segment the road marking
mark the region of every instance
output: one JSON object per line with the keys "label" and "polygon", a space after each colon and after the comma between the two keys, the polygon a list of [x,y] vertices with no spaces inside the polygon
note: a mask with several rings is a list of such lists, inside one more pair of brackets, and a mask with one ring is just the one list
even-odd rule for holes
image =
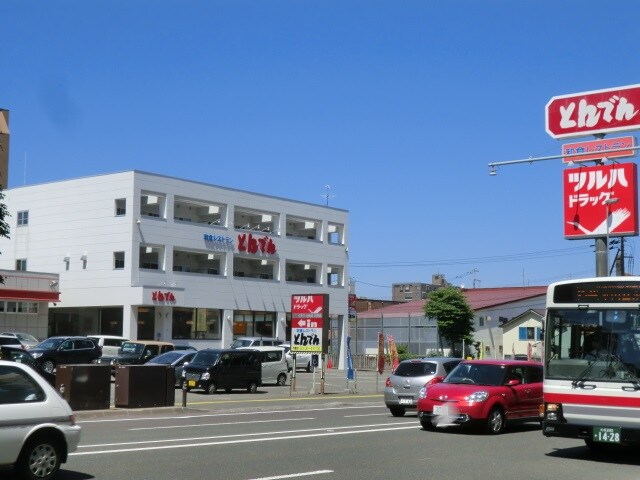
{"label": "road marking", "polygon": [[348,415],[344,415],[344,418],[364,417],[379,416],[389,416],[389,412],[384,412],[386,413],[372,414],[366,414]]}
{"label": "road marking", "polygon": [[146,427],[130,428],[129,431],[152,430],[168,429],[187,428],[211,426],[234,425],[247,424],[266,423],[289,422],[307,420],[316,420],[316,417],[305,417],[307,418],[283,419],[259,420],[254,420],[243,422],[234,422],[212,423],[199,424],[179,425],[164,426],[152,427]]}
{"label": "road marking", "polygon": [[[246,403],[248,402],[259,403],[281,401],[307,401],[312,400],[316,401],[319,400],[318,395],[307,397],[284,397],[268,399],[232,400],[204,401],[188,402],[187,405],[204,405],[209,404],[232,403]],[[380,394],[358,395],[331,396],[331,399],[342,399],[379,398],[383,396],[381,392]]]}
{"label": "road marking", "polygon": [[[120,418],[88,420],[81,420],[77,421],[78,424],[93,423],[125,422],[138,421],[154,421],[165,420],[190,419],[210,417],[231,416],[250,415],[255,416],[256,412],[234,412],[232,413],[224,413],[174,416],[162,417],[157,416],[153,417],[127,418]],[[291,413],[319,411],[334,410],[358,409],[373,408],[387,408],[383,405],[366,405],[364,406],[346,406],[334,407],[282,410],[260,411],[261,415],[265,414],[282,413]]]}
{"label": "road marking", "polygon": [[[111,443],[105,444],[79,445],[78,449],[83,449],[116,446],[165,443],[174,442],[189,442],[205,440],[223,439],[243,437],[261,437],[267,435],[297,434],[294,438],[298,438],[309,433],[320,432],[326,433],[338,430],[379,427],[396,427],[396,429],[403,424],[394,423],[389,423],[354,426],[350,426],[327,428],[303,429],[243,434],[221,435],[216,436],[194,437],[154,440]],[[83,455],[88,454],[117,452],[120,450],[112,450],[114,451],[73,453],[69,455]],[[154,447],[140,447],[121,451],[135,451],[149,449],[154,449]],[[410,426],[404,426],[401,428],[419,428],[413,421]],[[160,448],[173,448],[175,446],[157,447]],[[225,442],[211,443],[213,444],[224,444]],[[193,446],[204,445],[209,445],[208,444],[196,444]],[[233,440],[228,443],[236,443]],[[273,439],[262,439],[265,440],[275,440]],[[353,433],[359,433],[355,430]],[[184,446],[180,445],[175,448]]]}
{"label": "road marking", "polygon": [[304,472],[292,474],[278,475],[280,476],[262,477],[251,480],[276,480],[292,478],[299,477],[324,474],[330,473],[334,473],[333,470],[317,470],[319,471]]}

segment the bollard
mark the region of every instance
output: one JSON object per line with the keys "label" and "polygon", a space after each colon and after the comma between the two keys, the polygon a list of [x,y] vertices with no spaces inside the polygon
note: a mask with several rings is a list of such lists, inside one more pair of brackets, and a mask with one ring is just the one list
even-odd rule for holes
{"label": "bollard", "polygon": [[187,384],[185,380],[183,383],[182,381],[182,407],[185,408],[186,408],[187,404],[187,391],[188,393]]}

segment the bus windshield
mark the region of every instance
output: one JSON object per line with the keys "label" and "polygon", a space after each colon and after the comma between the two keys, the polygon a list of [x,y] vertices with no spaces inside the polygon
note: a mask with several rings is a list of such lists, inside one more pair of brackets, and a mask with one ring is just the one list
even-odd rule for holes
{"label": "bus windshield", "polygon": [[547,313],[547,330],[545,334],[545,350],[546,378],[557,379],[571,380],[575,383],[587,381],[625,381],[636,382],[640,373],[640,309],[587,308],[573,307],[571,308],[548,308]]}

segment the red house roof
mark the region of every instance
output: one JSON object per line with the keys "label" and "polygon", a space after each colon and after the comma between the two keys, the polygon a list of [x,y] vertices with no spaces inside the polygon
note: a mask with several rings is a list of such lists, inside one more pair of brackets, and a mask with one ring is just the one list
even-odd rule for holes
{"label": "red house roof", "polygon": [[[471,308],[475,311],[498,306],[510,303],[546,295],[547,290],[547,286],[532,286],[530,287],[513,287],[489,288],[461,289]],[[397,317],[402,316],[423,316],[424,312],[423,308],[428,300],[416,300],[377,309],[358,313],[358,318],[379,318],[382,316]]]}

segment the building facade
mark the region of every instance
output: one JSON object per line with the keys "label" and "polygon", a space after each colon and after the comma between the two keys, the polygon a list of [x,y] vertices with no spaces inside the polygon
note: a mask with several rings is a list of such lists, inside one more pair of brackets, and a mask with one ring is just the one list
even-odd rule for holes
{"label": "building facade", "polygon": [[59,273],[60,301],[49,309],[48,334],[117,334],[133,339],[162,339],[204,347],[228,346],[237,336],[274,336],[288,338],[291,294],[329,294],[333,347],[345,337],[348,308],[348,211],[139,171],[128,171],[5,190],[5,202],[10,215],[11,239],[0,239],[0,268]]}

